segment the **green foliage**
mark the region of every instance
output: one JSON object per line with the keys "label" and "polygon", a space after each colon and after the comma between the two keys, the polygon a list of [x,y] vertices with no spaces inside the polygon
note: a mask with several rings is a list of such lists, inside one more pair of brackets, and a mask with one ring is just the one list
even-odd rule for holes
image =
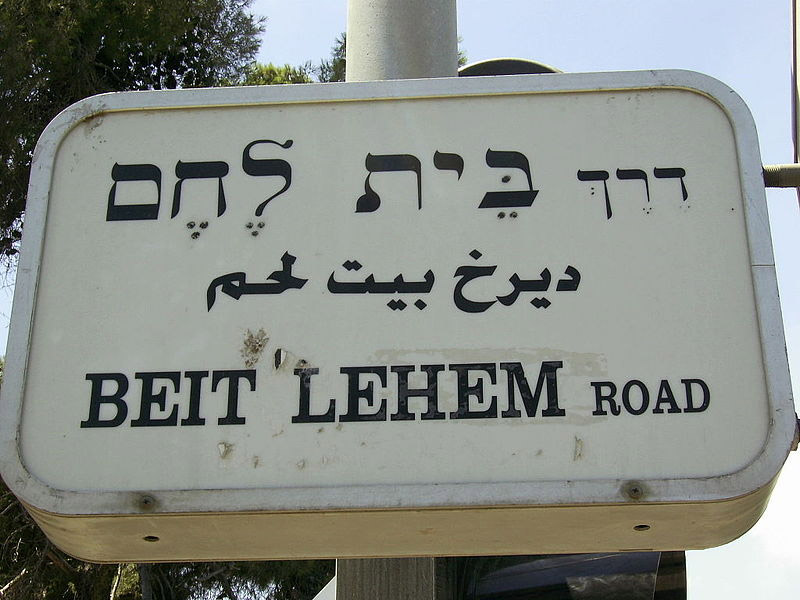
{"label": "green foliage", "polygon": [[463,39],[458,35],[458,48],[457,52],[458,62],[458,67],[462,67],[466,65],[468,60],[467,55],[465,51],[461,46]]}
{"label": "green foliage", "polygon": [[[310,74],[313,74],[318,82],[345,82],[346,66],[346,33],[342,32],[336,39],[331,49],[331,56],[327,59],[322,59],[314,68],[308,63],[300,67],[292,67],[288,65],[277,67],[271,64],[263,65],[256,63],[249,66],[244,79],[235,84],[240,85],[268,85],[276,83],[306,83],[311,82]],[[463,40],[459,35],[458,42],[458,67],[464,66],[467,62],[467,56],[461,45]]]}
{"label": "green foliage", "polygon": [[331,50],[331,58],[327,60],[322,60],[314,70],[315,74],[319,82],[340,82],[345,80],[346,60],[346,33],[342,33],[336,39],[334,45]]}
{"label": "green foliage", "polygon": [[307,66],[295,67],[289,65],[277,66],[271,63],[265,65],[258,63],[252,63],[247,69],[242,80],[235,82],[239,85],[268,85],[283,84],[310,83],[312,80],[309,74],[309,70]]}
{"label": "green foliage", "polygon": [[[109,599],[109,593],[116,566],[82,563],[63,554],[47,540],[4,483],[0,482],[0,531],[3,539],[0,548],[0,598],[11,600],[49,599],[104,600]],[[117,600],[139,600],[133,596],[124,597],[118,594]]]}
{"label": "green foliage", "polygon": [[242,77],[258,50],[263,23],[248,13],[249,0],[60,0],[0,0],[0,262],[16,254],[21,232],[31,160],[35,143],[44,126],[62,109],[78,100],[101,92],[186,87],[211,86]]}
{"label": "green foliage", "polygon": [[[257,563],[239,563],[242,569],[242,575],[248,578],[252,578],[261,583],[269,582],[271,600],[311,600],[333,576],[335,572],[335,560],[311,560],[309,561],[272,561]],[[258,572],[258,579],[254,579]]]}
{"label": "green foliage", "polygon": [[240,600],[260,598],[270,600],[311,600],[334,574],[335,561],[267,561],[261,562],[196,563],[140,565],[139,574],[143,583],[148,580],[153,600],[223,599]]}
{"label": "green foliage", "polygon": [[117,569],[108,597],[114,600],[141,600],[141,591],[139,575],[137,565],[131,564],[116,565]]}
{"label": "green foliage", "polygon": [[336,82],[345,80],[346,57],[346,34],[342,33],[336,39],[329,59],[323,59],[315,66],[308,62],[301,66],[295,67],[290,65],[278,66],[271,63],[265,65],[255,62],[249,65],[241,78],[227,81],[226,85],[266,85],[296,83],[310,83],[314,81],[313,76],[317,82]]}

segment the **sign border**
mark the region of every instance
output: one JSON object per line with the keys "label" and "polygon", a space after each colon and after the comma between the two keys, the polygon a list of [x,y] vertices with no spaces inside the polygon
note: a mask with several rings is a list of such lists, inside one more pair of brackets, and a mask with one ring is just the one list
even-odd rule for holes
{"label": "sign border", "polygon": [[[555,506],[622,503],[630,481],[620,479],[499,483],[427,484],[152,491],[78,491],[54,489],[28,472],[21,458],[18,438],[27,371],[27,357],[40,270],[51,179],[58,146],[74,126],[103,114],[123,111],[296,104],[424,98],[516,95],[664,89],[682,89],[705,96],[717,103],[729,118],[734,132],[766,382],[770,426],[761,453],[740,471],[717,477],[641,480],[641,503],[717,502],[741,497],[770,485],[787,457],[796,429],[758,142],[754,121],[742,98],[715,78],[689,71],[656,71],[526,75],[371,82],[109,93],[87,98],[65,109],[46,128],[37,145],[33,159],[24,233],[15,292],[0,415],[0,471],[11,490],[33,509],[57,515],[144,515],[256,511],[260,512],[401,509],[472,507]],[[142,506],[143,494],[152,498],[156,505]]]}

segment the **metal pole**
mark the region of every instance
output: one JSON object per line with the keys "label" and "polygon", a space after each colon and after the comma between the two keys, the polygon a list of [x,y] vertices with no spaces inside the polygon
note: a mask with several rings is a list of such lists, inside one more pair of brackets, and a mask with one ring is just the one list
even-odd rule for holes
{"label": "metal pole", "polygon": [[[346,82],[457,76],[458,62],[457,49],[456,0],[348,0],[348,15],[346,61]],[[401,559],[337,560],[337,600],[451,600],[453,596],[449,578],[443,575],[448,571],[446,559],[420,558]]]}
{"label": "metal pole", "polygon": [[353,559],[337,561],[337,600],[435,600],[435,558],[403,558],[401,559]]}
{"label": "metal pole", "polygon": [[360,81],[458,76],[456,0],[348,0],[348,15],[346,61],[346,81]]}
{"label": "metal pole", "polygon": [[[800,68],[800,41],[798,37],[800,33],[800,11],[798,5],[798,0],[792,0],[792,18],[793,34],[792,57],[792,113],[793,127],[792,135],[794,143],[794,163],[800,163],[800,105],[800,74],[797,72]],[[800,203],[800,186],[797,190],[798,200]]]}

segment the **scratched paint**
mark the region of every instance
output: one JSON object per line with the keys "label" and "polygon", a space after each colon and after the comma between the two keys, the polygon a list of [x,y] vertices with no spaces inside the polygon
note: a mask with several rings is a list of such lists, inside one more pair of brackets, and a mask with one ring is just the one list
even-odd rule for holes
{"label": "scratched paint", "polygon": [[259,328],[255,333],[247,328],[240,354],[244,360],[244,363],[247,368],[253,368],[258,362],[269,340],[269,337],[263,328]]}

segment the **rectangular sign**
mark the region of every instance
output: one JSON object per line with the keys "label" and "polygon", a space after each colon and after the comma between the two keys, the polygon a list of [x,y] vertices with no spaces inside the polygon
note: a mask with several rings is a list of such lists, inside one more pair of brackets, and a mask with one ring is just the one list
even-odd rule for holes
{"label": "rectangular sign", "polygon": [[[708,546],[738,536],[756,520],[794,436],[794,422],[755,128],[743,102],[719,82],[688,71],[508,77],[113,94],[89,98],[66,110],[44,132],[35,157],[3,398],[3,477],[64,550],[93,561],[578,551]],[[588,529],[543,543],[546,531],[584,518]],[[675,530],[670,519],[702,519],[697,531]],[[484,533],[454,543],[453,526]],[[217,527],[226,528],[228,541],[205,538]]]}

